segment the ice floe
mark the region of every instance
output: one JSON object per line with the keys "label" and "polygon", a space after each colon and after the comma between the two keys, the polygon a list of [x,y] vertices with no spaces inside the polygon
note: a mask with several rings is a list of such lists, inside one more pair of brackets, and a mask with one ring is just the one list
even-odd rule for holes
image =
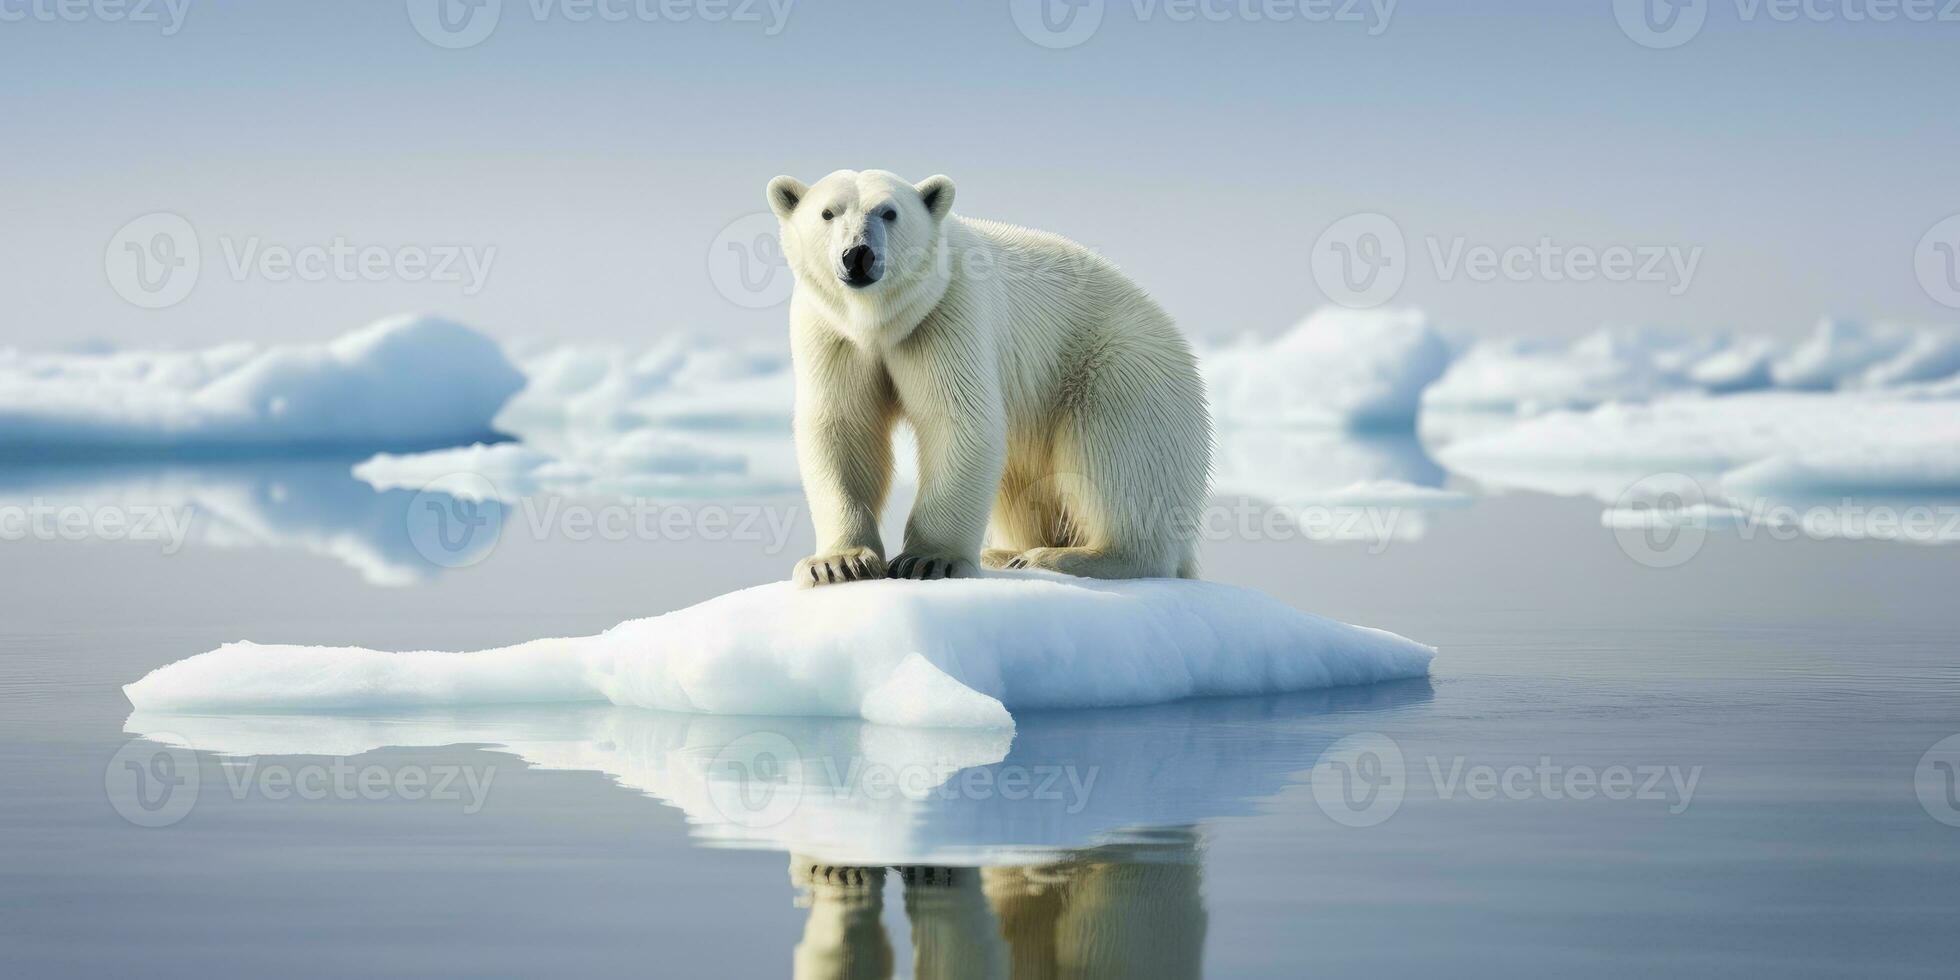
{"label": "ice floe", "polygon": [[1764,392],[1723,397],[1676,397],[1642,405],[1606,405],[1588,412],[1558,412],[1458,440],[1435,450],[1443,464],[1488,486],[1615,499],[1633,482],[1658,473],[1679,472],[1738,493],[1777,491],[1840,494],[1960,492],[1960,405],[1943,400],[1894,398],[1880,394]]}
{"label": "ice floe", "polygon": [[1422,394],[1426,410],[1501,412],[1527,416],[1556,410],[1588,408],[1615,402],[1643,402],[1670,395],[1704,393],[1721,394],[1773,388],[1795,391],[1895,389],[1941,383],[1960,373],[1960,332],[1950,327],[1915,327],[1828,320],[1788,348],[1768,338],[1682,335],[1647,329],[1602,329],[1569,344],[1548,341],[1494,340],[1477,343],[1455,360],[1446,374]]}
{"label": "ice floe", "polygon": [[84,456],[181,455],[212,456],[332,450],[410,450],[499,438],[491,420],[525,381],[496,342],[464,326],[436,318],[407,316],[387,319],[324,344],[265,347],[233,345],[198,351],[132,351],[91,354],[0,354],[0,453],[30,459]]}
{"label": "ice floe", "polygon": [[1411,427],[1425,387],[1442,375],[1451,358],[1450,348],[1421,312],[1412,310],[1354,310],[1324,306],[1278,337],[1204,351],[1201,362],[1213,414],[1220,423],[1293,426]]}
{"label": "ice floe", "polygon": [[716,714],[855,717],[889,724],[966,727],[1011,725],[1010,711],[1156,703],[1196,696],[1262,694],[1424,676],[1434,651],[1402,637],[1301,613],[1266,595],[1217,583],[1171,580],[1104,582],[1027,573],[931,582],[878,581],[807,590],[782,582],[753,587],[657,617],[630,621],[595,637],[539,640],[477,653],[388,653],[361,649],[234,644],[157,669],[124,689],[139,709],[182,711],[368,710],[507,703],[588,702]]}

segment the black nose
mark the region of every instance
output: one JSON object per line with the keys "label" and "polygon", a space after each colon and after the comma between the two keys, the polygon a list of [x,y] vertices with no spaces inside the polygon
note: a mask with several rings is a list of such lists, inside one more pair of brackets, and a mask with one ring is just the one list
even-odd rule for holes
{"label": "black nose", "polygon": [[876,282],[879,277],[876,267],[877,257],[873,249],[867,245],[855,245],[845,249],[842,258],[845,284],[855,287],[862,287]]}

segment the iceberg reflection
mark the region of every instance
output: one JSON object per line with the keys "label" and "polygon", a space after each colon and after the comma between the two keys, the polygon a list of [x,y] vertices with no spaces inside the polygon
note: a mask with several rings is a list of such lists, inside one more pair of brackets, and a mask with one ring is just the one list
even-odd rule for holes
{"label": "iceberg reflection", "polygon": [[[111,512],[127,515],[131,538],[154,537],[160,547],[267,548],[293,550],[333,559],[357,571],[370,585],[409,586],[479,559],[495,544],[506,508],[497,502],[459,498],[441,490],[379,492],[351,476],[345,457],[190,463],[14,465],[0,471],[0,501],[30,515],[35,508],[55,514],[74,510],[93,515]],[[133,531],[138,524],[149,525],[144,515],[160,515],[154,536]]]}
{"label": "iceberg reflection", "polygon": [[1195,700],[1142,708],[1022,713],[1014,732],[896,728],[846,719],[703,716],[604,706],[547,706],[379,716],[132,714],[124,728],[146,739],[226,756],[351,756],[384,748],[487,744],[544,769],[596,772],[686,813],[694,837],[703,845],[786,851],[832,866],[1021,864],[1051,862],[1088,847],[1156,842],[1162,829],[1251,812],[1312,767],[1319,753],[1348,730],[1347,716],[1388,712],[1428,701],[1430,684],[1416,680],[1267,697]]}

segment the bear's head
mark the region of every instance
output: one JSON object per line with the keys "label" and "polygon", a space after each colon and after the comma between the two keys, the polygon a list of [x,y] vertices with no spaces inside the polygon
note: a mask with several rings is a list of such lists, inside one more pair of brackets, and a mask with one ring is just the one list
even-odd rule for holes
{"label": "bear's head", "polygon": [[950,178],[938,174],[914,185],[887,171],[835,171],[811,186],[789,176],[777,176],[767,185],[766,198],[780,222],[785,256],[799,283],[846,302],[856,296],[873,301],[929,278],[936,262],[943,224],[951,208],[955,189]]}

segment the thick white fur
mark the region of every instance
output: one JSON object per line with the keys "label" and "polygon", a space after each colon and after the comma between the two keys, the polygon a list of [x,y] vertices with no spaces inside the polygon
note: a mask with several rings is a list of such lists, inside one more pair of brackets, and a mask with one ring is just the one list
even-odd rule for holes
{"label": "thick white fur", "polygon": [[[891,577],[932,578],[973,574],[991,521],[990,566],[1034,567],[1099,578],[1194,576],[1196,519],[1206,491],[1211,444],[1204,395],[1192,352],[1165,312],[1109,262],[1061,236],[951,214],[953,183],[940,175],[912,185],[885,171],[837,171],[810,186],[779,176],[767,188],[796,284],[791,303],[791,336],[797,383],[795,433],[800,469],[816,532],[817,553],[795,565],[794,580],[809,586],[888,574],[877,522],[890,483],[892,427],[902,416],[916,432],[921,487],[905,530],[904,550],[888,564]],[[843,256],[854,244],[872,247],[881,279],[860,289],[845,285]]]}

